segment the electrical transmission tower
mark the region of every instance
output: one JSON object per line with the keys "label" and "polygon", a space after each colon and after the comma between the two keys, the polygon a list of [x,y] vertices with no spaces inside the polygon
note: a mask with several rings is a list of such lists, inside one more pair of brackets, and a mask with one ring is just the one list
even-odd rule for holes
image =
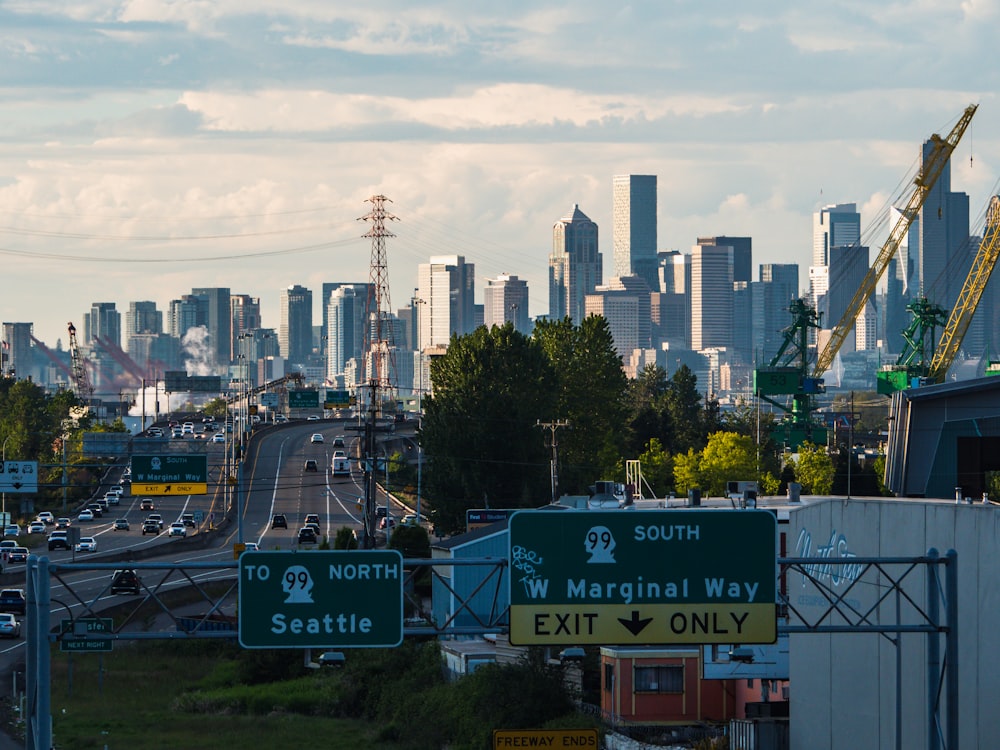
{"label": "electrical transmission tower", "polygon": [[377,477],[379,465],[375,435],[377,420],[386,405],[391,405],[390,411],[395,411],[395,388],[393,382],[396,378],[395,357],[385,242],[386,238],[396,236],[386,229],[386,222],[398,219],[384,208],[389,199],[385,195],[375,195],[366,200],[373,205],[371,211],[358,220],[371,222],[371,227],[363,236],[372,240],[369,287],[366,306],[365,365],[369,394],[364,444],[365,448],[364,472],[365,476],[364,549],[375,548],[375,508],[377,501]]}

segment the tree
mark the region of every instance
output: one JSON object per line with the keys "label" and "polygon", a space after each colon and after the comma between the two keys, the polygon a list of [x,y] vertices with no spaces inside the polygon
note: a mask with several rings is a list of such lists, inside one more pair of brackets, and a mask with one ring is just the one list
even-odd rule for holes
{"label": "tree", "polygon": [[539,343],[517,332],[510,323],[502,327],[480,328],[465,337],[453,336],[446,354],[431,361],[432,396],[424,400],[420,438],[427,460],[424,491],[430,503],[432,520],[442,535],[464,530],[466,509],[483,507],[506,508],[536,507],[549,501],[549,459],[535,422],[552,414],[556,377]]}
{"label": "tree", "polygon": [[202,408],[202,412],[208,416],[217,419],[225,419],[228,411],[228,407],[225,399],[221,398],[215,398],[206,402]]}
{"label": "tree", "polygon": [[649,440],[646,450],[639,457],[643,478],[648,484],[656,497],[665,497],[674,488],[674,463],[671,457],[664,449],[659,439],[654,437]]}
{"label": "tree", "polygon": [[627,414],[625,397],[627,383],[606,318],[591,314],[576,327],[570,319],[537,322],[533,335],[546,354],[557,381],[557,388],[552,409],[543,419],[567,419],[571,428],[559,432],[559,478],[561,491],[573,494],[583,494],[588,486],[616,465],[624,442]]}
{"label": "tree", "polygon": [[702,487],[702,480],[699,467],[700,459],[700,453],[691,448],[684,454],[675,455],[673,469],[675,490],[680,493],[686,493],[689,489]]}
{"label": "tree", "polygon": [[358,540],[354,530],[345,526],[337,530],[332,547],[337,550],[352,550],[358,548]]}
{"label": "tree", "polygon": [[626,449],[633,456],[644,451],[652,439],[657,439],[662,447],[671,443],[672,424],[667,410],[665,397],[671,386],[663,368],[652,364],[646,366],[638,375],[636,379],[628,383],[626,398],[630,412],[626,442]]}
{"label": "tree", "polygon": [[704,428],[704,419],[702,414],[701,395],[697,389],[697,376],[685,365],[681,365],[675,372],[670,381],[670,388],[665,395],[666,407],[673,430],[672,438],[667,444],[667,449],[674,454],[684,453],[693,448],[698,451],[705,446],[707,435]]}
{"label": "tree", "polygon": [[757,479],[756,449],[752,440],[745,436],[730,432],[717,432],[709,436],[708,443],[702,453],[699,466],[702,481],[705,485],[707,492],[713,495],[725,495],[727,481]]}
{"label": "tree", "polygon": [[802,491],[806,494],[830,494],[832,489],[835,471],[834,463],[824,448],[806,442],[798,449],[798,458],[795,464],[795,472],[797,480],[802,484]]}

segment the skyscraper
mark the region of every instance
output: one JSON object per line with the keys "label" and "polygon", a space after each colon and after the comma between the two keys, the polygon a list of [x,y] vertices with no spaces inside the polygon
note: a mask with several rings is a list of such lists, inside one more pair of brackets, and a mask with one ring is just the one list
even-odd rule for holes
{"label": "skyscraper", "polygon": [[369,284],[339,284],[330,290],[325,317],[327,321],[326,358],[326,378],[332,382],[347,373],[349,362],[354,361],[355,365],[353,372],[360,375],[363,356],[367,298]]}
{"label": "skyscraper", "polygon": [[306,362],[312,350],[312,292],[298,284],[281,291],[280,310],[279,343],[282,355],[289,363],[301,365]]}
{"label": "skyscraper", "polygon": [[260,299],[246,294],[230,295],[231,342],[230,347],[230,361],[235,361],[239,352],[238,340],[240,336],[246,332],[261,328],[262,324],[260,309]]}
{"label": "skyscraper", "polygon": [[116,309],[115,302],[97,302],[92,304],[91,311],[84,314],[84,341],[87,346],[97,337],[109,341],[117,346],[121,346],[121,315]]}
{"label": "skyscraper", "polygon": [[425,307],[421,310],[419,338],[423,347],[447,346],[452,334],[464,335],[471,332],[475,325],[474,280],[474,264],[466,264],[464,256],[432,256],[429,263],[419,265],[417,296],[424,301]]}
{"label": "skyscraper", "polygon": [[829,204],[813,214],[813,266],[829,266],[829,249],[835,246],[848,246],[858,243],[860,239],[860,216],[855,203]]}
{"label": "skyscraper", "polygon": [[733,346],[733,248],[729,246],[705,245],[694,245],[691,254],[691,348],[698,351],[710,348],[728,348]]}
{"label": "skyscraper", "polygon": [[198,299],[202,307],[201,320],[206,327],[209,335],[208,344],[214,356],[216,369],[222,369],[227,368],[230,361],[232,344],[231,323],[230,288],[194,288],[191,295]]}
{"label": "skyscraper", "polygon": [[613,240],[614,276],[621,278],[634,274],[644,278],[651,291],[657,291],[657,179],[656,175],[619,175],[613,177]]}
{"label": "skyscraper", "polygon": [[155,301],[134,301],[129,303],[129,307],[126,316],[125,324],[126,334],[126,341],[139,334],[157,334],[163,332],[163,313],[157,310]]}
{"label": "skyscraper", "polygon": [[586,295],[594,290],[603,281],[602,256],[598,249],[598,226],[575,205],[569,213],[554,224],[552,250],[549,260],[549,319],[558,320],[568,316],[576,325],[583,321]]}
{"label": "skyscraper", "polygon": [[487,284],[484,290],[484,325],[489,328],[495,325],[502,326],[509,321],[513,323],[515,329],[528,336],[531,332],[528,313],[528,287],[526,281],[519,279],[516,275],[500,274],[496,279],[487,279]]}
{"label": "skyscraper", "polygon": [[752,284],[753,324],[752,330],[753,348],[753,361],[758,365],[766,365],[779,350],[783,342],[782,331],[792,323],[792,317],[789,311],[789,305],[798,295],[799,268],[797,264],[760,264],[759,281]]}
{"label": "skyscraper", "polygon": [[199,318],[200,308],[200,301],[192,295],[183,295],[180,299],[170,300],[168,312],[168,333],[178,339],[183,339],[189,329],[203,324]]}
{"label": "skyscraper", "polygon": [[0,377],[11,377],[17,379],[35,378],[37,376],[32,355],[31,340],[33,333],[33,323],[3,322],[2,358],[0,360],[2,370]]}

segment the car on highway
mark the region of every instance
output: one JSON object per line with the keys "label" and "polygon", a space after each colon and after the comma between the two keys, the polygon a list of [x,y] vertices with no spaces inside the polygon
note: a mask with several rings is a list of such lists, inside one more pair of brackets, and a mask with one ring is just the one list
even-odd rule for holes
{"label": "car on highway", "polygon": [[213,443],[225,443],[225,435],[222,433],[217,433],[212,436],[211,441]]}
{"label": "car on highway", "polygon": [[307,513],[304,518],[303,525],[315,524],[315,525],[319,526],[320,522],[320,518],[318,514],[314,513]]}
{"label": "car on highway", "polygon": [[307,472],[318,472],[318,465],[316,459],[305,459],[303,470]]}
{"label": "car on highway", "polygon": [[320,417],[317,415],[310,415],[307,419],[307,421],[319,421]]}
{"label": "car on highway", "polygon": [[114,521],[113,528],[115,530],[121,530],[130,531],[130,524],[127,518],[119,518]]}
{"label": "car on highway", "polygon": [[164,524],[162,517],[159,513],[152,513],[147,516],[145,520],[150,521],[157,521],[159,529],[163,530]]}
{"label": "car on highway", "polygon": [[272,516],[271,523],[271,529],[283,528],[287,529],[288,528],[286,515],[282,514],[276,514]]}
{"label": "car on highway", "polygon": [[57,529],[65,529],[71,527],[71,519],[67,517],[60,517],[56,519],[55,525]]}
{"label": "car on highway", "polygon": [[105,509],[101,503],[95,501],[89,504],[86,509],[90,511],[92,515],[92,520],[94,519],[103,517],[103,513]]}
{"label": "car on highway", "polygon": [[186,537],[187,531],[183,523],[178,521],[171,524],[168,530],[168,537]]}
{"label": "car on highway", "polygon": [[47,532],[46,525],[41,520],[37,520],[31,522],[28,527],[27,534],[44,534]]}
{"label": "car on highway", "polygon": [[48,551],[59,549],[69,550],[71,548],[68,537],[67,531],[63,530],[57,530],[50,533],[47,541]]}
{"label": "car on highway", "polygon": [[78,522],[90,522],[94,520],[95,516],[91,509],[88,508],[81,511],[77,517]]}
{"label": "car on highway", "polygon": [[313,444],[320,444],[324,443],[324,436],[320,433],[315,433],[311,435],[310,442]]}
{"label": "car on highway", "polygon": [[311,526],[304,526],[298,531],[297,540],[298,544],[315,544],[318,540],[315,529]]}
{"label": "car on highway", "polygon": [[104,499],[109,505],[118,505],[120,502],[122,493],[109,491],[105,494]]}
{"label": "car on highway", "polygon": [[20,637],[21,631],[21,624],[13,613],[0,613],[0,637],[9,638],[16,638]]}
{"label": "car on highway", "polygon": [[412,526],[419,526],[419,517],[415,514],[407,514],[403,516],[400,522],[401,525]]}
{"label": "car on highway", "polygon": [[52,513],[48,511],[43,511],[37,514],[37,520],[42,521],[46,525],[52,525],[55,523],[55,519]]}
{"label": "car on highway", "polygon": [[195,528],[196,524],[194,514],[189,512],[185,512],[187,513],[182,513],[180,520],[185,527]]}
{"label": "car on highway", "polygon": [[317,662],[321,667],[343,667],[345,663],[346,658],[343,652],[335,651],[328,651],[323,653],[318,657]]}
{"label": "car on highway", "polygon": [[345,449],[346,447],[345,442],[343,437],[334,437],[333,444],[333,448],[338,448]]}
{"label": "car on highway", "polygon": [[79,542],[75,546],[75,552],[97,552],[97,540],[93,537],[81,537]]}
{"label": "car on highway", "polygon": [[0,589],[0,612],[9,612],[24,615],[26,611],[26,599],[24,590],[16,588]]}
{"label": "car on highway", "polygon": [[121,569],[114,571],[110,588],[111,595],[120,594],[140,594],[140,579],[134,569]]}
{"label": "car on highway", "polygon": [[194,435],[194,424],[191,422],[186,422],[181,426],[182,434],[189,434]]}
{"label": "car on highway", "polygon": [[17,524],[7,524],[4,526],[3,537],[18,537],[20,534],[20,526]]}
{"label": "car on highway", "polygon": [[244,551],[259,551],[259,545],[255,542],[244,542]]}
{"label": "car on highway", "polygon": [[383,530],[391,528],[394,528],[396,524],[395,519],[390,515],[381,517],[379,524],[379,529]]}
{"label": "car on highway", "polygon": [[0,542],[0,551],[5,549],[9,550],[15,548],[13,547],[19,546],[17,541],[12,539],[5,539]]}
{"label": "car on highway", "polygon": [[158,522],[154,520],[147,519],[143,521],[141,530],[144,537],[148,532],[157,535],[160,533],[160,526]]}
{"label": "car on highway", "polygon": [[29,551],[26,547],[21,546],[17,546],[10,549],[8,553],[8,563],[15,564],[26,563]]}
{"label": "car on highway", "polygon": [[148,498],[140,500],[140,511],[151,511],[155,509],[155,505],[153,500]]}

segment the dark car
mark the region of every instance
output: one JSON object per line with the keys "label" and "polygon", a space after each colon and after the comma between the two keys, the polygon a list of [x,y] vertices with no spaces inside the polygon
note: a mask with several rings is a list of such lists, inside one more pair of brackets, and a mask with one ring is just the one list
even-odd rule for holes
{"label": "dark car", "polygon": [[129,522],[127,518],[120,518],[115,520],[113,526],[114,530],[130,530],[130,526]]}
{"label": "dark car", "polygon": [[271,529],[282,528],[288,529],[286,516],[283,514],[276,514],[272,517],[271,524]]}
{"label": "dark car", "polygon": [[0,612],[7,612],[24,615],[26,612],[26,600],[24,590],[20,589],[3,589],[0,593]]}
{"label": "dark car", "polygon": [[313,544],[317,543],[317,535],[315,529],[309,526],[305,526],[300,529],[298,533],[297,540],[298,544]]}
{"label": "dark car", "polygon": [[140,594],[140,579],[134,570],[130,569],[123,569],[114,571],[110,588],[110,594]]}
{"label": "dark car", "polygon": [[48,548],[50,551],[58,549],[71,549],[70,543],[67,535],[65,531],[57,531],[51,533],[48,538]]}
{"label": "dark car", "polygon": [[144,537],[147,533],[151,533],[155,535],[159,534],[161,530],[159,522],[154,519],[146,519],[142,525],[142,534]]}
{"label": "dark car", "polygon": [[318,471],[318,465],[316,459],[307,459],[304,463],[304,471],[310,472],[314,472]]}

